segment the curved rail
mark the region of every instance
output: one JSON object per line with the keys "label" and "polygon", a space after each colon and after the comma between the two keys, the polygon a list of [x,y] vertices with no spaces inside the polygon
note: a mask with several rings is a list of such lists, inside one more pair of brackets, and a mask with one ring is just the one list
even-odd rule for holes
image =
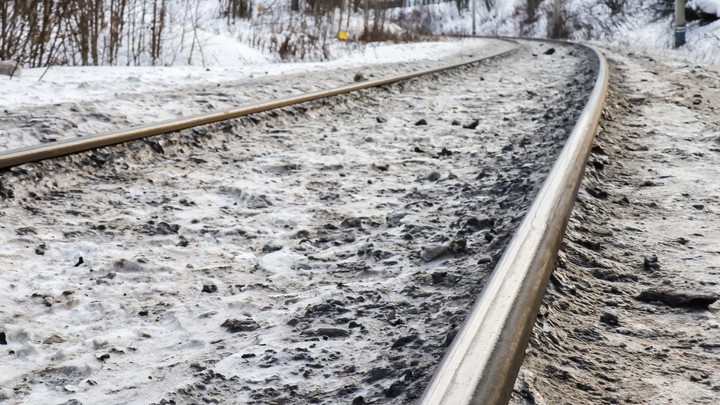
{"label": "curved rail", "polygon": [[506,404],[509,400],[539,308],[545,292],[584,171],[606,97],[609,75],[607,63],[604,57],[598,50],[591,48],[599,59],[598,76],[589,99],[548,177],[445,356],[419,403],[425,405]]}
{"label": "curved rail", "polygon": [[508,50],[463,62],[443,66],[436,68],[381,79],[343,86],[337,88],[310,93],[267,102],[261,102],[221,112],[199,115],[186,118],[176,119],[166,121],[103,134],[67,139],[49,144],[36,145],[0,152],[0,169],[40,160],[71,154],[139,139],[155,135],[183,130],[189,128],[236,118],[243,116],[329,97],[406,80],[430,74],[508,55],[518,50],[521,46],[511,39],[500,39],[506,42],[513,42],[516,46]]}

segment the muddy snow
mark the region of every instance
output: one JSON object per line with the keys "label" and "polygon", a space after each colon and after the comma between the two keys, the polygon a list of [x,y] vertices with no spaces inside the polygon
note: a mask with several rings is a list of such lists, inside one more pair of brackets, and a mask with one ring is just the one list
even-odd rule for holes
{"label": "muddy snow", "polygon": [[[594,74],[592,64],[578,48],[530,43],[512,56],[400,84],[72,156],[14,168],[0,173],[0,350],[0,398],[10,403],[398,403],[415,402],[544,178],[583,105]],[[57,116],[40,114],[36,120],[51,127]],[[105,114],[104,102],[82,104]],[[145,108],[154,109],[160,95]]]}
{"label": "muddy snow", "polygon": [[611,49],[606,51],[611,65],[611,93],[578,200],[569,223],[567,234],[515,389],[512,404],[598,403],[607,404],[643,403],[720,404],[720,288],[718,282],[720,266],[720,73],[673,57]]}

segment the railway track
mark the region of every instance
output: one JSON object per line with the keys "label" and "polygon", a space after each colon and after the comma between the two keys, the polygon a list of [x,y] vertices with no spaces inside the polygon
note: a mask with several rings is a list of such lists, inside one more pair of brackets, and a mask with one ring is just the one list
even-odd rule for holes
{"label": "railway track", "polygon": [[[10,168],[2,172],[2,237],[8,241],[0,256],[9,271],[4,281],[13,286],[4,307],[23,306],[3,315],[4,333],[13,353],[4,355],[15,371],[2,382],[22,401],[41,401],[48,392],[69,399],[103,398],[127,402],[181,403],[185,401],[266,403],[291,400],[306,403],[352,402],[495,403],[507,401],[581,175],[604,96],[607,74],[601,55],[573,45],[525,42],[523,48],[501,59],[437,70],[428,75],[376,81],[377,89],[360,91],[360,85],[173,123],[3,153],[0,158],[3,168],[71,153],[83,153]],[[169,131],[181,131],[96,150],[92,149]],[[484,283],[483,293],[463,328],[459,327]],[[427,389],[435,362],[447,350],[444,361]],[[498,299],[516,295],[515,305]]]}

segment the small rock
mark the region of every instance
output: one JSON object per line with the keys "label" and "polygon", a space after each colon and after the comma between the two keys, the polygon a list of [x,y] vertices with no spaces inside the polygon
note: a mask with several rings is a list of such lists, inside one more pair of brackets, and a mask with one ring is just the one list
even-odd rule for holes
{"label": "small rock", "polygon": [[6,332],[2,331],[4,332],[0,332],[0,345],[8,345],[7,338]]}
{"label": "small rock", "polygon": [[479,231],[480,230],[491,228],[495,225],[495,220],[489,218],[479,219],[475,217],[470,217],[466,222],[466,226],[474,229]]}
{"label": "small rock", "polygon": [[80,257],[79,258],[77,262],[74,266],[75,267],[79,267],[80,265],[84,263],[83,257],[82,256]]}
{"label": "small rock", "polygon": [[392,349],[396,349],[401,348],[414,341],[419,337],[417,334],[414,334],[410,335],[404,336],[396,340],[391,347]]}
{"label": "small rock", "polygon": [[432,244],[425,246],[421,247],[420,257],[427,262],[432,261],[439,257],[444,255],[449,252],[449,245],[445,244]]}
{"label": "small rock", "polygon": [[443,147],[440,153],[439,152],[439,156],[452,156],[453,154],[453,152],[444,147]]}
{"label": "small rock", "polygon": [[345,229],[350,228],[362,228],[362,222],[360,218],[354,217],[350,217],[343,220],[340,226]]}
{"label": "small rock", "polygon": [[416,126],[427,125],[428,125],[427,121],[425,119],[421,119],[415,123]]}
{"label": "small rock", "polygon": [[471,123],[463,126],[464,129],[469,129],[473,130],[476,129],[479,124],[479,120],[476,119]]}
{"label": "small rock", "polygon": [[58,335],[54,334],[43,341],[43,344],[48,344],[46,345],[52,344],[61,343],[65,341],[63,338]]}
{"label": "small rock", "polygon": [[366,403],[363,396],[361,395],[356,397],[355,397],[352,402],[351,405],[363,405]]}
{"label": "small rock", "polygon": [[203,284],[202,291],[204,293],[212,293],[217,292],[218,288],[215,284],[205,284],[204,286]]}
{"label": "small rock", "polygon": [[220,326],[225,328],[229,333],[247,332],[256,330],[260,328],[259,324],[249,317],[248,319],[239,320],[235,319],[228,319]]}
{"label": "small rock", "polygon": [[542,54],[547,55],[552,55],[556,52],[554,48],[550,48],[548,49]]}
{"label": "small rock", "polygon": [[104,362],[111,357],[110,356],[110,355],[106,353],[96,357],[98,361]]}
{"label": "small rock", "polygon": [[390,368],[383,368],[379,367],[370,370],[367,374],[368,374],[365,379],[365,382],[371,383],[376,381],[394,376],[396,372]]}
{"label": "small rock", "polygon": [[387,119],[385,117],[379,116],[377,117],[376,118],[377,123],[386,123],[387,121]]}
{"label": "small rock", "polygon": [[456,119],[451,122],[452,127],[453,126],[460,126],[461,124],[462,123],[458,120]]}
{"label": "small rock", "polygon": [[283,247],[283,245],[277,242],[270,242],[263,246],[262,251],[264,253],[270,253],[281,250]]}
{"label": "small rock", "polygon": [[644,262],[643,266],[645,271],[656,271],[660,270],[660,266],[658,262],[658,259],[656,255],[652,255],[644,258]]}
{"label": "small rock", "polygon": [[157,228],[156,229],[155,234],[160,235],[166,235],[177,234],[179,229],[179,225],[175,224],[169,224],[165,222],[161,222],[157,224]]}
{"label": "small rock", "polygon": [[396,381],[386,390],[385,391],[385,395],[390,398],[394,398],[398,396],[404,391],[406,386],[404,382],[400,381]]}
{"label": "small rock", "polygon": [[447,272],[436,272],[431,275],[433,282],[433,284],[438,284],[443,282],[447,277]]}
{"label": "small rock", "polygon": [[367,80],[362,72],[357,72],[354,76],[353,78],[354,82],[358,82]]}
{"label": "small rock", "polygon": [[635,299],[643,302],[656,303],[661,303],[673,307],[678,307],[697,310],[708,310],[711,305],[720,299],[720,295],[712,294],[705,294],[698,292],[686,292],[656,289],[649,289],[640,293]]}
{"label": "small rock", "polygon": [[316,329],[306,330],[301,333],[302,335],[309,336],[328,337],[332,338],[341,337],[349,337],[349,331],[344,329],[336,328],[318,328]]}
{"label": "small rock", "polygon": [[431,182],[438,181],[441,177],[441,173],[438,171],[433,171],[427,175],[424,179]]}
{"label": "small rock", "polygon": [[617,326],[619,325],[619,321],[617,316],[613,314],[607,313],[603,313],[605,314],[601,315],[600,320],[601,322],[611,326]]}

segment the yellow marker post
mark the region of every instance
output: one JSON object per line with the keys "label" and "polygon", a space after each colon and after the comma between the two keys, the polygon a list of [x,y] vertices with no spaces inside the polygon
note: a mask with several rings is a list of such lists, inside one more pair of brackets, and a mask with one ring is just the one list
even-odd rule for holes
{"label": "yellow marker post", "polygon": [[337,36],[339,40],[343,41],[347,40],[348,36],[348,32],[344,31],[339,31]]}
{"label": "yellow marker post", "polygon": [[261,13],[264,11],[264,7],[262,5],[258,5],[257,10],[260,14]]}

